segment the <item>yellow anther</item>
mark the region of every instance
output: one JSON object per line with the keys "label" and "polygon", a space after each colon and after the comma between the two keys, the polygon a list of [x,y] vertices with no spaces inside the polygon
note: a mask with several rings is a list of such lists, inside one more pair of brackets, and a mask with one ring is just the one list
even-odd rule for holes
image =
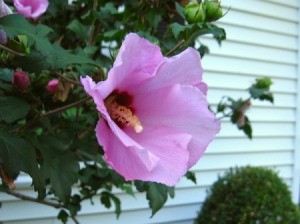
{"label": "yellow anther", "polygon": [[110,99],[105,100],[105,104],[109,114],[113,120],[120,122],[121,124],[125,124],[134,128],[135,132],[138,133],[142,132],[143,128],[141,124],[141,123],[136,115],[134,115],[130,109],[124,106],[120,105],[116,102]]}

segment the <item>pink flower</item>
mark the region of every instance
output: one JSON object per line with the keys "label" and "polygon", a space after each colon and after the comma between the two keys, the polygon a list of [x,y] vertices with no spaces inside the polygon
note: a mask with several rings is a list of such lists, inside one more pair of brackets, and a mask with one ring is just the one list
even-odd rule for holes
{"label": "pink flower", "polygon": [[159,182],[171,186],[175,185],[183,174],[201,158],[207,146],[219,131],[220,127],[219,121],[209,109],[205,94],[207,89],[206,85],[202,81],[202,72],[200,56],[196,50],[189,48],[180,54],[170,58],[163,57],[159,47],[134,34],[129,34],[124,40],[112,69],[109,72],[107,80],[96,84],[90,77],[80,78],[85,90],[92,97],[103,119],[100,119],[96,127],[96,134],[99,144],[103,146],[105,161],[127,180],[138,180]]}
{"label": "pink flower", "polygon": [[30,79],[27,73],[25,73],[21,71],[15,71],[13,75],[12,83],[14,84],[16,88],[20,89],[21,91],[25,91],[29,85],[30,83]]}
{"label": "pink flower", "polygon": [[[12,14],[12,10],[5,4],[3,0],[0,0],[0,18],[7,15]],[[0,28],[0,43],[5,44],[7,43],[7,36],[3,29],[2,31]]]}
{"label": "pink flower", "polygon": [[59,89],[59,81],[58,79],[54,79],[50,81],[49,81],[46,87],[47,92],[51,94],[52,94],[56,93]]}
{"label": "pink flower", "polygon": [[27,18],[31,18],[36,19],[41,15],[46,12],[46,10],[49,4],[48,0],[14,0],[14,5],[19,13],[24,15]]}

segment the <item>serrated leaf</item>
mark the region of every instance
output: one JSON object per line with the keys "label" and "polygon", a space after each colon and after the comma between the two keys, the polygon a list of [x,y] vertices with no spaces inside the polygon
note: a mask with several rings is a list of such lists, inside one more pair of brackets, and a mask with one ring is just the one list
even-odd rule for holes
{"label": "serrated leaf", "polygon": [[11,123],[26,116],[30,110],[31,106],[27,102],[20,98],[9,96],[7,97],[0,97],[0,120],[3,120],[7,122],[7,123]]}
{"label": "serrated leaf", "polygon": [[42,170],[44,174],[44,177],[49,178],[54,193],[58,198],[64,202],[67,202],[70,197],[71,193],[71,189],[72,185],[76,182],[78,177],[79,165],[78,161],[73,152],[72,152],[65,148],[65,144],[64,144],[57,139],[53,137],[47,136],[42,136],[37,140],[37,144],[42,156],[43,161],[41,165]]}
{"label": "serrated leaf", "polygon": [[27,173],[32,177],[34,188],[39,194],[39,198],[45,198],[45,183],[42,177],[42,173],[37,164],[35,150],[28,141],[19,137],[9,134],[5,132],[0,132],[0,157],[2,161],[2,165],[5,171],[9,176],[11,178],[16,178],[21,171]]}
{"label": "serrated leaf", "polygon": [[43,36],[51,32],[51,28],[48,27],[43,25],[34,26],[29,23],[24,17],[23,15],[19,14],[13,14],[0,18],[0,28],[4,30],[5,30],[6,34],[12,39],[16,36],[21,35],[27,35],[30,39],[32,44],[33,43],[38,41],[42,38],[40,37]]}
{"label": "serrated leaf", "polygon": [[66,28],[72,31],[82,40],[86,40],[88,36],[88,27],[85,26],[80,22],[76,19],[74,19]]}
{"label": "serrated leaf", "polygon": [[194,172],[188,171],[187,172],[185,175],[185,176],[189,181],[190,179],[193,183],[197,184],[197,180]]}
{"label": "serrated leaf", "polygon": [[57,219],[61,220],[62,223],[66,224],[68,221],[69,215],[66,211],[62,209],[61,211],[60,209],[59,215],[58,213]]}
{"label": "serrated leaf", "polygon": [[[66,69],[70,65],[78,65],[89,64],[93,66],[97,66],[97,64],[88,58],[83,56],[75,55],[70,53],[66,50],[62,48],[56,43],[53,45],[46,45],[39,47],[39,51],[33,49],[30,54],[24,57],[20,58],[20,57],[15,59],[15,63],[23,68],[29,72],[41,73],[43,70],[48,69],[56,70],[57,69]],[[35,64],[35,67],[30,65]]]}
{"label": "serrated leaf", "polygon": [[172,23],[174,24],[169,25],[169,31],[170,29],[176,39],[178,39],[180,34],[190,27],[191,26],[184,26],[177,23]]}
{"label": "serrated leaf", "polygon": [[110,208],[111,206],[111,199],[114,203],[115,207],[115,212],[117,216],[117,219],[121,213],[121,202],[118,197],[117,197],[113,194],[109,192],[102,192],[101,195],[101,202],[106,208]]}
{"label": "serrated leaf", "polygon": [[34,46],[31,50],[30,54],[23,57],[16,57],[13,62],[18,66],[29,72],[41,73],[42,70],[51,69],[55,70],[60,69],[66,69],[70,65],[84,65],[89,64],[93,66],[97,66],[97,64],[89,58],[72,54],[67,51],[61,47],[56,43],[52,45],[45,36],[52,30],[50,28],[42,25],[34,26],[29,23],[22,15],[17,15],[13,14],[15,15],[10,15],[0,18],[0,28],[5,30],[8,36],[13,39],[16,35],[27,35],[29,43]]}
{"label": "serrated leaf", "polygon": [[115,206],[115,212],[117,216],[118,219],[121,213],[121,202],[119,198],[118,198],[113,194],[109,194],[112,201],[114,202]]}
{"label": "serrated leaf", "polygon": [[152,211],[152,216],[163,207],[163,206],[167,200],[168,196],[168,187],[165,185],[157,183],[149,183],[149,185],[147,191],[146,196],[149,202],[149,205]]}

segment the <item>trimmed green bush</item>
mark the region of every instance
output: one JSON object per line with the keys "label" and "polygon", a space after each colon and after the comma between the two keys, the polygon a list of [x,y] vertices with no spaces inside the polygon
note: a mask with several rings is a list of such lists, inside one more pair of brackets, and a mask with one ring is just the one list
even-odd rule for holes
{"label": "trimmed green bush", "polygon": [[282,181],[274,171],[265,168],[251,167],[248,166],[240,168],[230,169],[224,176],[219,178],[213,185],[209,191],[208,195],[196,220],[195,219],[195,224],[280,224],[300,224],[300,215],[297,206],[293,204],[288,186]]}

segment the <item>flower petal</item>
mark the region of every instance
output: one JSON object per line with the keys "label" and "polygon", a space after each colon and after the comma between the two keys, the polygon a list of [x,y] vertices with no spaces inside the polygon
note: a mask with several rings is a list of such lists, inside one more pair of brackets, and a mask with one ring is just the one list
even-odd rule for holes
{"label": "flower petal", "polygon": [[179,54],[170,58],[163,64],[158,68],[157,73],[152,79],[140,87],[145,91],[151,91],[169,86],[176,84],[187,84],[192,85],[197,87],[205,94],[207,89],[206,85],[202,81],[202,75],[203,71],[202,69],[200,55],[195,49],[191,48],[187,48],[186,50]]}
{"label": "flower petal", "polygon": [[108,77],[106,81],[101,83],[101,88],[100,86],[96,87],[106,92],[107,97],[113,90],[117,89],[120,91],[125,91],[137,85],[141,82],[152,77],[155,73],[159,65],[163,63],[164,59],[159,47],[151,43],[147,40],[139,37],[138,35],[132,33],[127,35],[121,47],[112,69],[109,72]]}
{"label": "flower petal", "polygon": [[153,170],[157,163],[158,158],[150,152],[143,148],[142,148],[137,144],[135,145],[133,140],[127,142],[117,136],[103,119],[100,119],[96,127],[96,134],[99,144],[102,145],[105,152],[104,157],[107,163],[128,180],[137,179],[137,177],[144,173],[147,173]]}
{"label": "flower petal", "polygon": [[208,108],[208,103],[203,93],[197,88],[192,86],[176,84],[172,86],[166,87],[158,90],[145,93],[146,92],[135,93],[135,96],[133,104],[134,108],[137,108],[136,113],[144,127],[149,126],[163,126],[171,128],[180,132],[189,134],[193,136],[192,140],[188,147],[190,154],[190,158],[187,166],[190,167],[196,163],[203,154],[207,146],[214,138],[220,129],[220,123],[214,115]]}
{"label": "flower petal", "polygon": [[[115,123],[110,117],[105,106],[103,98],[101,94],[101,92],[97,87],[96,89],[97,85],[90,77],[87,76],[86,78],[81,78],[81,83],[82,83],[85,90],[93,99],[97,107],[97,109],[101,114],[106,121],[107,121],[106,126],[109,125],[109,126],[111,130],[122,143],[125,147],[133,147],[139,150],[144,150],[144,148],[132,139],[118,127]],[[148,169],[152,169],[154,165],[154,162],[148,161],[144,161]],[[150,155],[149,158],[151,157]]]}
{"label": "flower petal", "polygon": [[144,146],[147,150],[159,158],[156,167],[150,172],[140,173],[137,179],[145,181],[152,181],[161,183],[165,184],[169,186],[174,186],[187,171],[188,167],[189,153],[187,149],[192,136],[188,134],[179,132],[173,128],[165,127],[161,125],[157,125],[153,126],[149,125],[145,125],[143,130],[141,133],[137,133],[131,128],[127,128],[129,129],[124,131],[132,138],[136,140],[139,144]]}
{"label": "flower petal", "polygon": [[[186,148],[191,138],[189,135],[176,133],[175,131],[167,128],[155,129],[146,129],[142,136],[138,138],[141,143],[147,147],[147,150],[141,151],[134,147],[126,147],[111,131],[104,120],[100,120],[96,129],[97,137],[100,145],[102,145],[105,152],[104,156],[107,163],[127,180],[134,180],[153,181],[165,184],[173,187],[179,180],[182,175],[184,175],[187,170],[188,152]],[[152,169],[149,170],[145,164],[145,162],[149,157],[155,164]]]}

